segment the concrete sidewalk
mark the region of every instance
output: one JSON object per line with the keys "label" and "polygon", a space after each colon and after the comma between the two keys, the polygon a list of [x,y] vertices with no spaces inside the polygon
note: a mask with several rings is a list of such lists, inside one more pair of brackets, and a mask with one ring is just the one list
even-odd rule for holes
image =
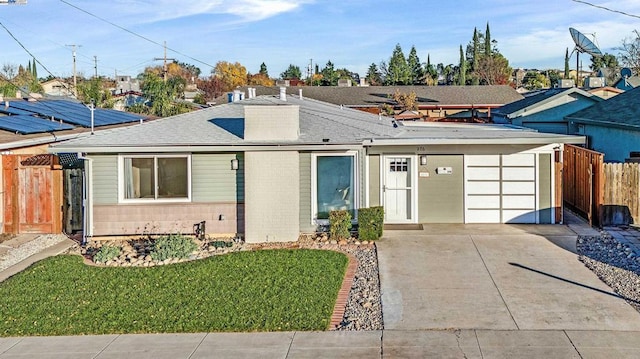
{"label": "concrete sidewalk", "polygon": [[76,336],[70,337],[46,337],[0,338],[0,359],[17,358],[68,358],[72,359],[141,358],[348,358],[421,358],[425,357],[442,358],[635,358],[640,348],[640,332],[620,331],[583,331],[549,330],[539,331],[517,330],[511,331],[485,330],[401,331],[386,330],[362,332],[282,332],[260,333],[216,333]]}

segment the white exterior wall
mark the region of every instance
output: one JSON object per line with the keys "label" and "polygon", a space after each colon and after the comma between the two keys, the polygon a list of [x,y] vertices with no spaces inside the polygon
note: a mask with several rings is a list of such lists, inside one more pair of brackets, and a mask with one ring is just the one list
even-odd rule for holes
{"label": "white exterior wall", "polygon": [[272,152],[245,152],[245,240],[250,243],[263,242],[278,242],[297,241],[299,234],[300,180],[299,155],[297,151],[274,151]]}
{"label": "white exterior wall", "polygon": [[258,106],[244,106],[245,119],[244,139],[248,141],[257,140],[263,141],[278,140],[297,140],[299,135],[299,106],[291,105],[262,105]]}

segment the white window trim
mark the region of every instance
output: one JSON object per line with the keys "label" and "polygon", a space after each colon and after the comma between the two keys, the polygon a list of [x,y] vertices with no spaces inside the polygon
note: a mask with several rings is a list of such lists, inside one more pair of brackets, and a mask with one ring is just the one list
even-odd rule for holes
{"label": "white window trim", "polygon": [[[160,203],[180,203],[191,202],[192,194],[192,182],[191,178],[192,170],[192,156],[189,154],[157,154],[137,155],[118,155],[118,195],[119,203],[153,204]],[[187,158],[187,198],[164,198],[142,199],[126,199],[124,196],[124,158],[153,158],[154,162],[154,166],[157,170],[157,162],[159,158]],[[156,187],[158,182],[157,171],[154,171]]]}
{"label": "white window trim", "polygon": [[354,158],[354,178],[352,179],[354,184],[354,210],[356,214],[352,220],[352,221],[356,222],[357,211],[359,208],[360,193],[359,192],[359,172],[358,151],[349,151],[345,152],[314,153],[312,153],[311,170],[311,224],[314,225],[321,224],[325,225],[329,223],[328,219],[318,219],[317,216],[317,157],[327,157],[350,156]]}

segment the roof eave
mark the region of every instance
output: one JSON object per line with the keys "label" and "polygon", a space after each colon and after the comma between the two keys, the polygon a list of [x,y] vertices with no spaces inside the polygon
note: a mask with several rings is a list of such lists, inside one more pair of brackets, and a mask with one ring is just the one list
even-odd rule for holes
{"label": "roof eave", "polygon": [[404,145],[543,145],[556,143],[571,144],[586,144],[585,136],[555,136],[553,137],[535,137],[497,138],[419,138],[397,139],[375,139],[365,140],[363,143],[364,146],[381,146]]}

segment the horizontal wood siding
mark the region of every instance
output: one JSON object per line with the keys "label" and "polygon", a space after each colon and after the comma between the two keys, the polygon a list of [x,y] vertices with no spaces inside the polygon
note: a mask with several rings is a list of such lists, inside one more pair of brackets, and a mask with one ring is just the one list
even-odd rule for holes
{"label": "horizontal wood siding", "polygon": [[[242,153],[223,153],[221,154],[198,154],[192,156],[192,196],[193,202],[244,202],[244,157]],[[231,170],[231,159],[237,158],[239,162],[239,170]]]}
{"label": "horizontal wood siding", "polygon": [[118,203],[118,170],[117,166],[118,160],[118,155],[98,155],[89,157],[92,159],[92,168],[93,174],[92,178],[93,184],[93,205],[114,204]]}

